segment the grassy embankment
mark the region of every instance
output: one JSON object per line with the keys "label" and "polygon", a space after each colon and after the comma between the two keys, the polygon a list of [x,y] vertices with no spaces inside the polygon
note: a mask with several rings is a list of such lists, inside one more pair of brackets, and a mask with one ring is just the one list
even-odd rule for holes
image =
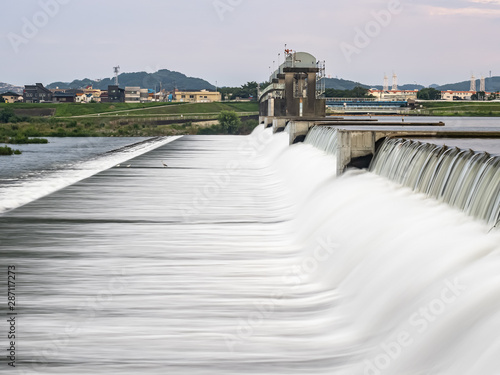
{"label": "grassy embankment", "polygon": [[107,103],[78,104],[74,103],[62,104],[0,104],[0,113],[7,108],[12,109],[17,115],[5,123],[0,123],[0,142],[6,142],[12,139],[24,140],[28,137],[73,136],[154,136],[209,133],[221,133],[222,131],[217,125],[217,118],[221,111],[235,111],[241,119],[241,124],[235,132],[237,134],[248,134],[257,124],[257,120],[253,118],[258,114],[258,103],[230,103],[153,103],[141,104]]}
{"label": "grassy embankment", "polygon": [[420,103],[424,106],[420,110],[420,115],[433,116],[452,116],[475,117],[500,117],[500,102],[445,102],[438,101],[434,102],[428,102]]}

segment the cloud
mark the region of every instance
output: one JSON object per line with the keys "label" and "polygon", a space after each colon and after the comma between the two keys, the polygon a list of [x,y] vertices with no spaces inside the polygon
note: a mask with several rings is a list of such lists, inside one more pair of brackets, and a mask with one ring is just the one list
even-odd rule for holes
{"label": "cloud", "polygon": [[[491,18],[500,16],[500,9],[471,8],[463,8],[453,9],[441,7],[429,7],[429,14],[432,16],[460,16],[483,17],[489,17]],[[492,0],[471,0],[476,2],[483,1],[494,1]]]}
{"label": "cloud", "polygon": [[500,0],[469,0],[469,2],[483,4],[487,4],[500,5]]}

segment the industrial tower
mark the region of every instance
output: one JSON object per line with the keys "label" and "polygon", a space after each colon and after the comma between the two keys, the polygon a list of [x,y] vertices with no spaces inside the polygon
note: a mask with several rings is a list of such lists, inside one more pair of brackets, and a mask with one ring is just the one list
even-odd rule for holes
{"label": "industrial tower", "polygon": [[472,92],[476,92],[476,79],[473,73],[472,75],[470,85],[470,91]]}
{"label": "industrial tower", "polygon": [[387,75],[385,73],[384,77],[384,81],[383,90],[384,92],[389,91],[389,83]]}
{"label": "industrial tower", "polygon": [[485,78],[484,76],[481,76],[480,85],[480,90],[481,92],[485,92],[486,91],[486,87]]}
{"label": "industrial tower", "polygon": [[392,91],[397,91],[398,89],[398,78],[396,74],[394,72],[393,76],[392,89]]}

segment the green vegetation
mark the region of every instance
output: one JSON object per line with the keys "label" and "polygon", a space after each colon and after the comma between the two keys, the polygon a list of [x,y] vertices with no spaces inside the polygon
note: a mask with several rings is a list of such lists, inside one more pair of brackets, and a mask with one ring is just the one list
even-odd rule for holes
{"label": "green vegetation", "polygon": [[0,111],[0,123],[15,123],[23,121],[27,121],[29,119],[25,116],[18,116],[14,113],[13,109],[9,106]]}
{"label": "green vegetation", "polygon": [[327,89],[326,88],[325,95],[326,97],[343,98],[368,98],[373,97],[372,95],[368,94],[369,89],[359,86],[357,86],[350,90]]}
{"label": "green vegetation", "polygon": [[[61,104],[0,104],[0,113],[5,121],[0,126],[0,141],[7,143],[31,143],[46,142],[32,137],[73,137],[96,136],[157,136],[191,134],[227,134],[229,130],[235,134],[249,134],[257,124],[256,120],[249,119],[258,115],[258,102],[224,102],[222,103],[161,103],[139,104],[112,103],[78,104],[73,103]],[[244,120],[236,127],[221,128],[217,121],[219,114],[224,111],[231,111]],[[24,113],[31,111],[37,112],[47,108],[54,108],[57,114],[53,117],[27,116],[22,117],[15,114],[18,110]],[[75,114],[71,116],[60,116],[71,114]]]}
{"label": "green vegetation", "polygon": [[19,150],[14,150],[11,148],[5,145],[6,146],[0,146],[0,155],[11,155],[15,154],[18,155],[23,153]]}
{"label": "green vegetation", "polygon": [[12,138],[8,138],[8,140],[4,142],[6,143],[13,144],[47,144],[49,140],[42,138],[29,138],[25,136],[22,134],[18,134],[18,135]]}
{"label": "green vegetation", "polygon": [[[94,103],[82,104],[78,103],[44,104],[30,104],[24,103],[4,104],[0,104],[0,113],[8,109],[9,117],[14,115],[14,111],[19,110],[55,109],[55,117],[64,118],[62,117],[111,116],[138,116],[163,115],[200,114],[212,113],[217,115],[221,110],[233,110],[237,112],[253,112],[257,113],[259,109],[258,103],[254,102],[234,102],[212,103],[172,103],[157,102],[153,103],[134,104],[122,103]],[[16,121],[2,121],[0,117],[0,122],[18,122]],[[20,119],[22,120],[29,121],[26,117]]]}
{"label": "green vegetation", "polygon": [[257,98],[258,89],[259,87],[264,88],[269,84],[267,83],[263,83],[259,84],[253,80],[252,82],[248,82],[240,87],[223,87],[218,90],[222,95],[223,99],[228,98],[228,100],[233,100],[237,98],[247,99],[250,98]]}
{"label": "green vegetation", "polygon": [[246,119],[242,121],[235,112],[231,111],[224,111],[219,114],[219,123],[210,127],[204,128],[199,130],[197,134],[210,135],[222,135],[226,134],[241,135],[247,135],[251,133],[254,128],[258,125],[258,121],[255,119]]}
{"label": "green vegetation", "polygon": [[[211,90],[215,88],[211,83],[199,78],[189,77],[181,73],[165,69],[161,69],[153,73],[141,72],[123,73],[119,75],[120,87],[133,86],[140,86],[146,88],[162,87],[164,89],[170,91],[177,87],[182,90],[188,91],[204,89]],[[107,78],[99,81],[95,81],[90,79],[76,80],[70,83],[62,82],[54,82],[46,87],[50,89],[58,87],[64,89],[78,87],[84,87],[90,85],[97,89],[106,90],[109,85],[114,85],[114,78]]]}
{"label": "green vegetation", "polygon": [[434,88],[425,88],[420,90],[417,94],[417,98],[421,100],[437,100],[441,98],[441,91],[437,90]]}
{"label": "green vegetation", "polygon": [[174,103],[155,102],[151,103],[134,104],[128,103],[90,103],[86,104],[76,103],[63,103],[53,106],[56,110],[55,115],[57,117],[65,117],[80,116],[102,114],[113,112],[132,110],[139,110],[176,105],[180,103]]}
{"label": "green vegetation", "polygon": [[423,108],[420,109],[420,115],[437,116],[452,116],[475,117],[495,117],[500,116],[500,102],[492,102],[484,101],[480,102],[462,101],[447,102],[443,101],[434,101],[422,103]]}
{"label": "green vegetation", "polygon": [[169,116],[192,115],[206,115],[210,114],[214,115],[215,120],[221,111],[234,111],[239,113],[252,114],[250,113],[258,114],[258,103],[254,102],[216,102],[214,103],[186,103],[182,104],[176,103],[174,105],[154,108],[150,108],[139,111],[122,112],[118,115],[142,117],[147,116],[167,115]]}

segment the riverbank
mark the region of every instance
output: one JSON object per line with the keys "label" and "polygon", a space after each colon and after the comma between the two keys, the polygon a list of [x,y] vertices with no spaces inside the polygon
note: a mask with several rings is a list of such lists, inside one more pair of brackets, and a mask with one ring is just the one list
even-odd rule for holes
{"label": "riverbank", "polygon": [[414,111],[410,112],[413,115],[427,116],[450,117],[500,117],[500,102],[481,102],[459,101],[450,102],[436,101],[430,101],[417,104],[417,107],[422,106]]}
{"label": "riverbank", "polygon": [[[240,121],[237,127],[233,129],[234,134],[249,134],[258,124],[258,103],[248,103],[230,102],[228,103],[159,103],[135,104],[118,103],[66,104],[0,104],[0,114],[8,112],[5,116],[6,120],[0,127],[0,139],[5,142],[9,139],[35,137],[108,137],[112,136],[127,137],[140,137],[206,134],[227,134],[226,130],[219,126],[218,117],[222,111],[232,111],[239,117]],[[37,113],[50,113],[50,115],[37,115]]]}

